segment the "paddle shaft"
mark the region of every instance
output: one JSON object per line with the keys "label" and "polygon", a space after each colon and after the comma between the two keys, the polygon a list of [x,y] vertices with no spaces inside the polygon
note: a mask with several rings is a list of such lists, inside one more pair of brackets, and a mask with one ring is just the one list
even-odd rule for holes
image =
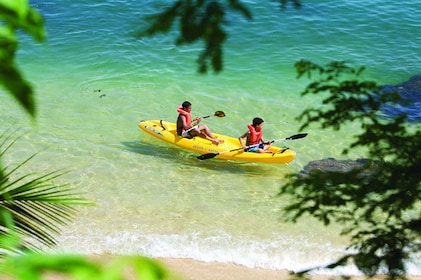
{"label": "paddle shaft", "polygon": [[[226,114],[222,111],[217,111],[212,115],[210,115],[199,117],[203,119],[208,118],[214,116],[220,117],[224,117],[225,115]],[[197,124],[186,131],[184,132],[188,132],[194,129],[196,125],[197,126],[199,123],[198,121]]]}
{"label": "paddle shaft", "polygon": [[[251,145],[244,147],[246,148],[237,148],[232,150],[226,151],[225,151],[218,153],[218,155],[221,154],[227,153],[240,150],[244,150],[254,147],[259,146],[261,143],[257,144]],[[278,141],[287,140],[287,138],[283,138],[281,139],[273,140],[263,143],[264,144],[271,144]]]}
{"label": "paddle shaft", "polygon": [[208,118],[214,116],[221,117],[225,117],[225,113],[222,111],[216,111],[213,115],[209,115],[201,117],[202,118]]}
{"label": "paddle shaft", "polygon": [[[275,142],[287,140],[293,140],[302,138],[308,135],[306,134],[308,133],[304,133],[302,134],[297,134],[289,137],[273,140],[266,142],[262,143],[265,144],[271,144]],[[218,154],[225,153],[235,151],[243,149],[244,148],[238,148],[233,150],[227,151],[225,151]],[[245,149],[246,149],[260,145],[260,143],[258,144],[250,145],[245,147]]]}

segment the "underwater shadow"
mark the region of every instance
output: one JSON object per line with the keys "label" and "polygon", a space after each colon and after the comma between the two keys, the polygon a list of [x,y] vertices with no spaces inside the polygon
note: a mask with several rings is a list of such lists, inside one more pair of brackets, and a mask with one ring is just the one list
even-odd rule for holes
{"label": "underwater shadow", "polygon": [[189,151],[185,151],[179,148],[171,146],[163,146],[153,145],[136,141],[131,141],[129,142],[120,142],[130,151],[139,154],[157,157],[164,159],[173,160],[179,164],[191,169],[192,168],[205,169],[215,171],[221,173],[229,173],[249,175],[273,175],[274,169],[279,169],[280,168],[284,169],[282,173],[290,171],[292,172],[296,172],[295,168],[287,164],[274,164],[256,163],[228,160],[224,160],[216,158],[205,160],[200,160],[196,157],[200,155]]}

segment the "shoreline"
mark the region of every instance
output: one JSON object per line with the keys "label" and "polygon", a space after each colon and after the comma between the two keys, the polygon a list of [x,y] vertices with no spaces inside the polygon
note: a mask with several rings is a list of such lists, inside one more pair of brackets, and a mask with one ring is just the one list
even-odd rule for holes
{"label": "shoreline", "polygon": [[[177,258],[150,258],[161,264],[171,274],[165,279],[172,280],[257,280],[271,280],[275,279],[282,280],[286,280],[293,279],[294,276],[290,274],[291,272],[287,270],[275,270],[259,268],[251,268],[231,263],[209,262],[204,262],[191,259]],[[87,257],[98,264],[105,265],[110,263],[118,256],[110,255],[91,255]],[[313,275],[307,275],[307,279],[314,280],[320,280],[343,279],[342,277],[330,275],[321,275],[317,274]],[[363,276],[351,276],[347,279],[358,280],[368,279],[367,276],[361,275]],[[421,275],[408,275],[407,280],[421,280]],[[387,278],[387,276],[379,275],[370,278],[376,280],[383,280]],[[138,279],[127,274],[127,280],[134,280]]]}

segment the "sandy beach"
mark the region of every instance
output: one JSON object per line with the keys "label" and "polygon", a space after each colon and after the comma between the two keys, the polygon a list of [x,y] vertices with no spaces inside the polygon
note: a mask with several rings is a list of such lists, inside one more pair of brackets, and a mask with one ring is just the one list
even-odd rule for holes
{"label": "sandy beach", "polygon": [[[255,268],[251,268],[234,264],[212,262],[208,263],[189,259],[161,258],[155,259],[162,264],[170,273],[170,277],[165,279],[172,280],[257,280],[269,280],[278,279],[283,280],[292,279],[293,276],[286,270],[275,270]],[[112,263],[115,257],[111,255],[95,255],[88,258],[103,265],[107,265]],[[312,280],[342,279],[343,278],[326,275],[309,275],[308,278]],[[133,280],[138,279],[129,273],[125,275],[127,280]],[[408,280],[421,280],[421,276],[408,276]],[[362,280],[367,278],[363,276],[350,277],[354,280]],[[384,276],[378,276],[371,278],[376,280],[387,279]]]}
{"label": "sandy beach", "polygon": [[[285,280],[294,278],[293,277],[288,270],[274,270],[255,268],[250,268],[233,264],[219,263],[208,263],[187,259],[160,259],[161,263],[171,271],[182,277],[182,279],[189,280],[257,280],[255,279],[264,280],[271,280],[276,279]],[[340,279],[340,277],[335,277],[327,275],[312,275],[307,277],[312,280]],[[409,276],[409,280],[421,280],[421,276]],[[351,278],[355,280],[361,280],[367,277],[360,276]],[[378,280],[387,278],[385,277],[380,276],[372,278]]]}
{"label": "sandy beach", "polygon": [[233,264],[219,263],[208,263],[197,261],[190,259],[164,259],[158,259],[169,270],[180,276],[182,279],[189,280],[213,280],[217,279],[224,280],[232,279],[241,280],[253,280],[260,279],[258,280],[281,279],[288,279],[290,275],[287,270],[271,270],[255,268],[250,268]]}

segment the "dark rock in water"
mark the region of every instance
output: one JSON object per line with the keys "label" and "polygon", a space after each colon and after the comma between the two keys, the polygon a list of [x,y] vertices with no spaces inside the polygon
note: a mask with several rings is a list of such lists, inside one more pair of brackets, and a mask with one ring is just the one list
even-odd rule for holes
{"label": "dark rock in water", "polygon": [[333,158],[329,158],[325,159],[319,160],[309,162],[303,169],[300,173],[301,176],[306,176],[311,172],[316,170],[326,172],[341,172],[345,173],[355,169],[362,169],[360,175],[365,176],[372,175],[377,169],[379,164],[372,160],[368,159],[346,160],[337,160]]}
{"label": "dark rock in water", "polygon": [[397,85],[383,85],[381,88],[382,91],[388,93],[399,93],[403,100],[404,101],[397,104],[386,104],[382,105],[381,110],[386,116],[391,117],[397,117],[403,113],[407,114],[408,121],[413,122],[421,122],[421,75],[417,75],[412,77],[407,81]]}
{"label": "dark rock in water", "polygon": [[396,86],[398,87],[402,87],[406,94],[410,95],[414,93],[418,95],[419,98],[421,98],[421,75],[418,75],[411,77],[410,80],[399,85]]}

